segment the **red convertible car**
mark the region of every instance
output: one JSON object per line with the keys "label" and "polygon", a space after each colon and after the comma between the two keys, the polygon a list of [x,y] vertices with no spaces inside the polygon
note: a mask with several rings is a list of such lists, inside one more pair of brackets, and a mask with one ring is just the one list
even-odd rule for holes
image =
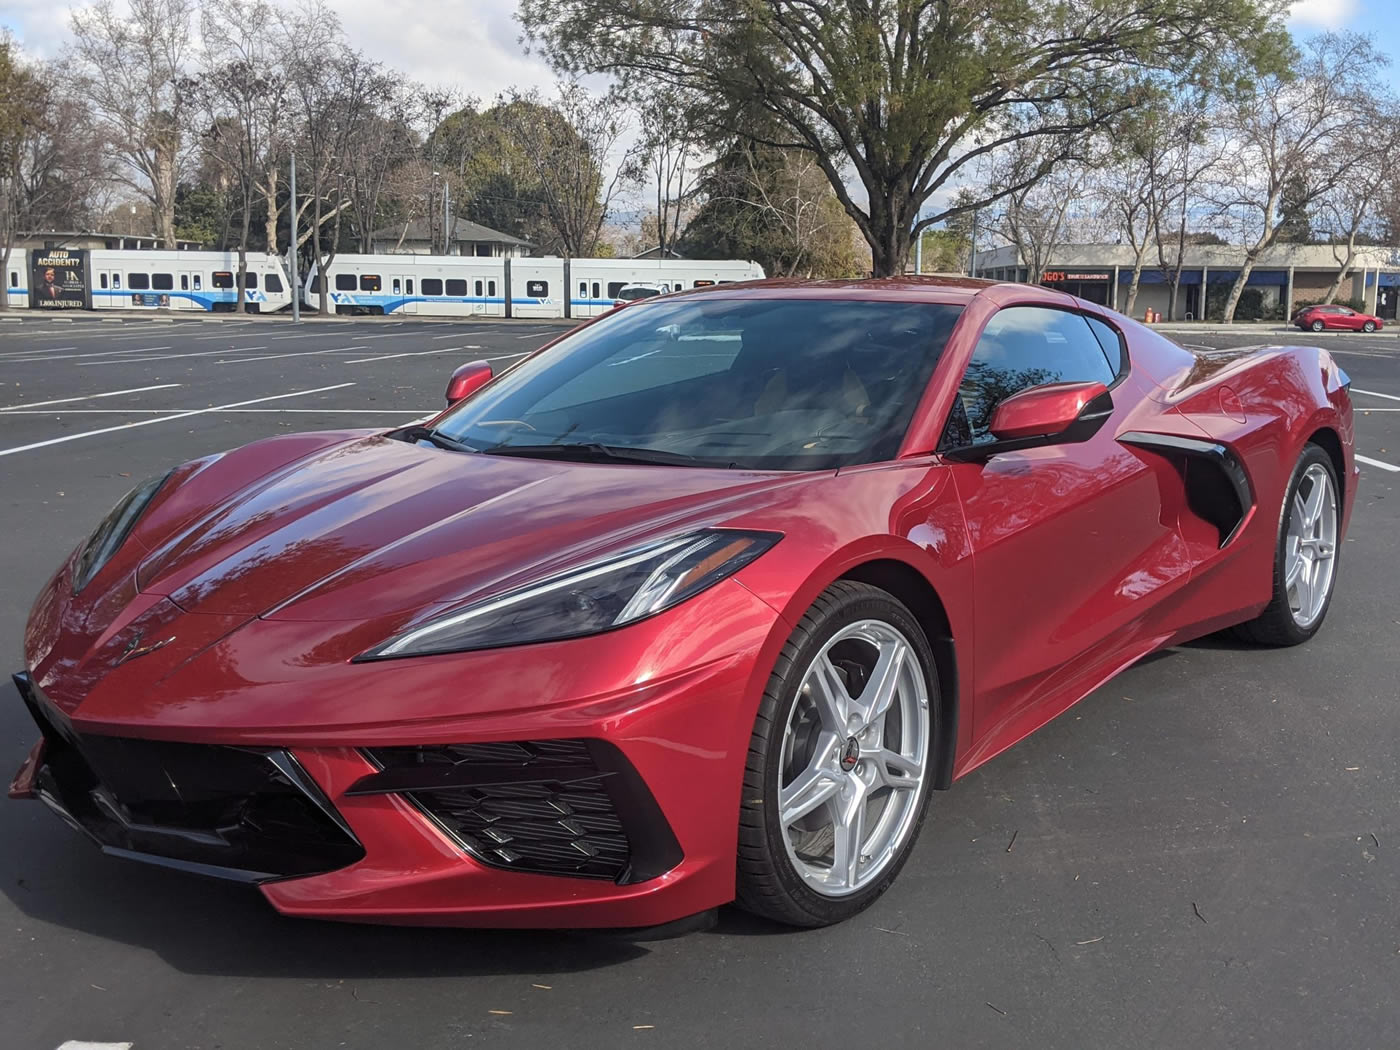
{"label": "red convertible car", "polygon": [[1362,331],[1368,333],[1374,332],[1384,327],[1384,320],[1376,316],[1358,312],[1348,307],[1337,305],[1318,305],[1307,307],[1297,312],[1293,318],[1292,323],[1301,329],[1316,332],[1327,330]]}
{"label": "red convertible car", "polygon": [[322,918],[467,926],[638,927],[693,920],[730,901],[784,923],[815,926],[851,917],[887,890],[908,858],[933,794],[1026,736],[1149,652],[1228,627],[1265,646],[1303,643],[1322,625],[1357,484],[1348,378],[1323,349],[1276,346],[1195,354],[1124,317],[1049,289],[956,280],[898,280],[730,285],[642,302],[577,329],[495,378],[481,362],[458,369],[439,417],[400,429],[283,435],[180,465],[132,490],[60,568],[31,610],[17,685],[42,734],[10,794],[39,799],[110,854],[252,883],[281,913]]}

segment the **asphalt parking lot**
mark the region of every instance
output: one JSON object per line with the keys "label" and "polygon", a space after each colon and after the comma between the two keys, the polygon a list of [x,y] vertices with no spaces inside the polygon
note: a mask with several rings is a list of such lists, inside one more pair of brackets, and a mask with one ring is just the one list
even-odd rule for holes
{"label": "asphalt parking lot", "polygon": [[[607,936],[353,927],[280,918],[252,891],[103,857],[37,804],[0,801],[0,1041],[3,1050],[53,1050],[68,1039],[132,1043],[136,1050],[163,1048],[455,1048],[466,1046],[822,1047],[848,1044],[955,1048],[1383,1047],[1400,1031],[1400,769],[1400,494],[1400,341],[1390,336],[1298,336],[1329,347],[1352,377],[1364,476],[1326,628],[1302,648],[1267,652],[1211,638],[1143,661],[1035,735],[935,797],[928,824],[896,887],[862,917],[835,929],[791,933],[727,911],[715,930],[652,943]],[[91,316],[0,321],[0,565],[9,599],[0,610],[0,638],[14,668],[28,603],[58,563],[130,485],[179,461],[285,430],[393,426],[435,410],[450,369],[476,357],[506,366],[562,330],[552,323],[453,323],[111,320]],[[13,692],[0,706],[0,774],[18,767],[36,733]],[[1260,341],[1257,336],[1202,334],[1181,339],[1215,347]]]}

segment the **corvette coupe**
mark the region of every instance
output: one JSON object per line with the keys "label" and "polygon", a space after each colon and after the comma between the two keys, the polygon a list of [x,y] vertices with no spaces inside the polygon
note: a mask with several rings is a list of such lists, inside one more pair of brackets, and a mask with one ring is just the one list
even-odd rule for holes
{"label": "corvette coupe", "polygon": [[1229,627],[1262,646],[1304,643],[1326,617],[1357,483],[1348,377],[1321,348],[1277,346],[1195,353],[1124,317],[1050,289],[975,281],[913,279],[726,285],[638,302],[570,332],[498,376],[481,361],[457,369],[440,415],[399,429],[281,435],[181,465],[132,489],[57,571],[30,613],[17,685],[41,733],[10,794],[40,800],[110,854],[251,883],[283,914],[337,919],[470,926],[647,927],[692,921],[729,902],[784,923],[811,927],[849,918],[887,891],[910,855],[933,794],[1012,745],[1149,652]]}

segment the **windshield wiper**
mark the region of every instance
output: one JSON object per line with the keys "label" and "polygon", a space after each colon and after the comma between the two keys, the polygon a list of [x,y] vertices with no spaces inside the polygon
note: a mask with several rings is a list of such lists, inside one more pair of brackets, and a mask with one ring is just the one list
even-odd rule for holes
{"label": "windshield wiper", "polygon": [[692,465],[698,462],[694,456],[660,450],[614,446],[596,442],[571,442],[567,443],[527,444],[518,445],[500,444],[480,450],[483,454],[532,458],[589,461],[607,461],[659,465]]}
{"label": "windshield wiper", "polygon": [[474,453],[480,450],[442,433],[431,427],[421,424],[416,424],[397,431],[396,436],[403,440],[412,442],[427,441],[437,447],[454,451]]}

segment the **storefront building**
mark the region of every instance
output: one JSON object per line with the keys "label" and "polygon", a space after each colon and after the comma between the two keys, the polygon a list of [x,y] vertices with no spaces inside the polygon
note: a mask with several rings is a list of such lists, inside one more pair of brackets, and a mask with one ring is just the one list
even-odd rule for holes
{"label": "storefront building", "polygon": [[[1138,290],[1131,313],[1140,318],[1150,309],[1166,320],[1219,319],[1240,269],[1242,250],[1233,246],[1191,246],[1185,250],[1174,317],[1168,317],[1171,270],[1159,268],[1156,249],[1150,249],[1138,275]],[[1342,265],[1332,246],[1280,244],[1262,253],[1253,268],[1236,312],[1236,320],[1286,320],[1301,306],[1322,300]],[[1040,283],[1125,312],[1134,275],[1134,251],[1130,246],[1115,244],[1067,245],[1053,252]],[[1333,299],[1388,319],[1395,319],[1400,301],[1400,250],[1386,247],[1359,247],[1351,270]],[[977,253],[976,276],[990,279],[1026,282],[1027,268],[1010,245]]]}

